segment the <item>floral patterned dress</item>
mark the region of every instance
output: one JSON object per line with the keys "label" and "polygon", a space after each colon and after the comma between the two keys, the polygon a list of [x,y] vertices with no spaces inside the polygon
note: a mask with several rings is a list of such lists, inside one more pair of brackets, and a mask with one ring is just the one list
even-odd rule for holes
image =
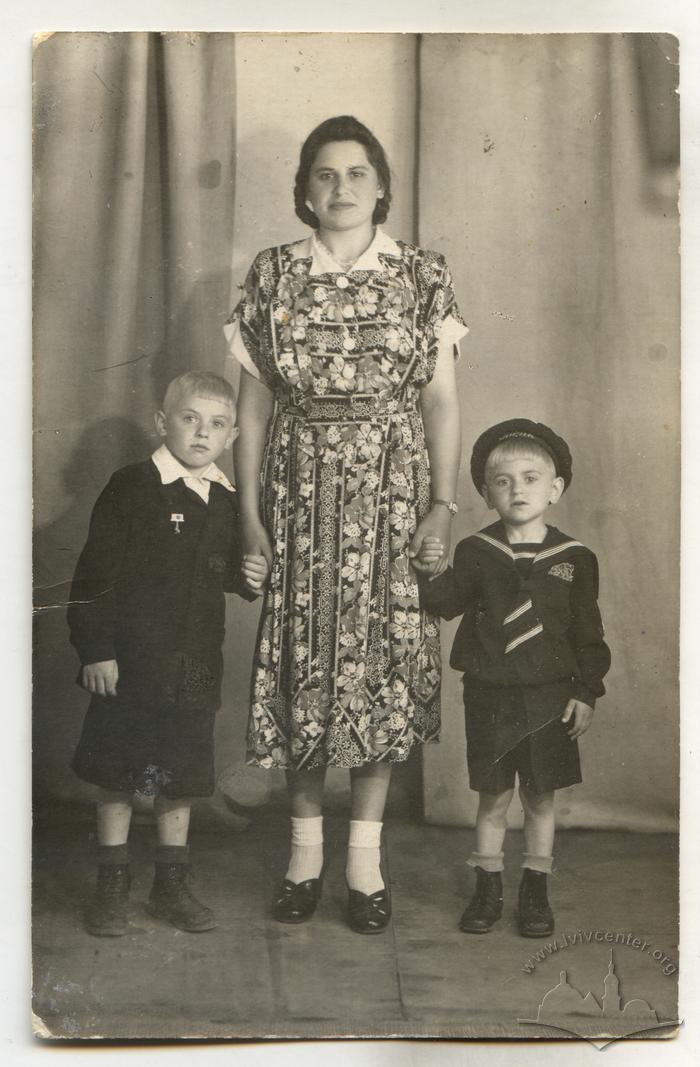
{"label": "floral patterned dress", "polygon": [[369,251],[375,269],[362,269],[367,252],[348,274],[336,269],[318,273],[313,239],[264,251],[257,255],[226,331],[245,366],[268,386],[276,398],[262,466],[262,513],[274,547],[271,577],[264,602],[254,662],[247,759],[262,766],[300,769],[326,765],[355,767],[372,761],[405,761],[413,744],[437,740],[440,726],[440,656],[438,620],[420,610],[417,585],[406,554],[419,519],[430,509],[431,485],[419,396],[435,369],[442,331],[453,342],[467,331],[456,308],[449,271],[441,255],[390,239],[379,231]]}

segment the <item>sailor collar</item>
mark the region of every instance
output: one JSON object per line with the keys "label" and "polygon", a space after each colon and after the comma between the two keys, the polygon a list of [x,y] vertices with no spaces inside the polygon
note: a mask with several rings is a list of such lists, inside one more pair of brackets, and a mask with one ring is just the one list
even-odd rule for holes
{"label": "sailor collar", "polygon": [[325,274],[347,274],[356,271],[381,271],[383,267],[379,255],[401,258],[401,249],[392,238],[377,227],[374,238],[369,246],[355,262],[349,270],[344,270],[317,238],[315,232],[307,238],[294,244],[290,249],[293,260],[310,259],[309,277]]}
{"label": "sailor collar", "polygon": [[468,538],[473,547],[484,551],[494,559],[498,559],[507,566],[514,566],[517,559],[530,559],[532,568],[537,568],[541,565],[549,564],[551,560],[571,552],[587,551],[582,543],[564,534],[555,527],[547,525],[547,533],[539,551],[515,553],[507,539],[503,524],[499,521],[485,528]]}

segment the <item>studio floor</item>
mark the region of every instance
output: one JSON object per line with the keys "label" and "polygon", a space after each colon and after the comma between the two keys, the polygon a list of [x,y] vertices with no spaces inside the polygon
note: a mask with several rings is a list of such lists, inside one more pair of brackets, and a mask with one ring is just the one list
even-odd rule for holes
{"label": "studio floor", "polygon": [[[668,1036],[668,1024],[677,1019],[677,840],[669,835],[569,831],[559,834],[550,898],[556,917],[556,933],[544,942],[520,938],[514,916],[522,841],[520,833],[508,834],[503,917],[491,933],[481,936],[461,934],[457,921],[470,894],[471,878],[464,861],[473,844],[472,830],[421,826],[401,818],[386,822],[385,861],[392,882],[393,916],[389,930],[376,937],[355,935],[345,924],[344,845],[348,825],[336,817],[326,819],[327,873],[319,909],[310,923],[292,928],[273,921],[269,906],[286,861],[285,816],[278,810],[259,811],[246,832],[193,828],[192,851],[196,874],[195,892],[217,912],[218,929],[199,935],[186,934],[151,918],[144,908],[152,876],[153,830],[148,824],[134,827],[131,845],[133,880],[129,934],[117,939],[95,939],[82,930],[81,911],[91,894],[94,877],[89,822],[54,818],[36,830],[34,878],[34,1004],[36,1033],[49,1038],[159,1039],[181,1037],[229,1038],[363,1036],[572,1038],[584,1033],[599,1009],[612,1032]],[[587,1007],[576,1009],[588,992]]]}

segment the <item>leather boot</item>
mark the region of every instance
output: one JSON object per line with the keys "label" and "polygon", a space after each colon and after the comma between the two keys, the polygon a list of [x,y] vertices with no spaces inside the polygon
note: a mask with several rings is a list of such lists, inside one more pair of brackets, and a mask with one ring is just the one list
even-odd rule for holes
{"label": "leather boot", "polygon": [[184,863],[170,863],[156,861],[154,882],[149,897],[148,910],[154,917],[166,920],[176,927],[186,932],[201,932],[213,929],[217,926],[212,910],[200,902],[189,889],[187,882],[191,880],[190,867]]}
{"label": "leather boot", "polygon": [[[126,934],[128,928],[127,905],[131,879],[128,863],[124,862],[99,862],[96,889],[93,899],[85,910],[85,928],[91,935],[100,937],[119,936]],[[110,846],[115,850],[119,850],[126,860],[126,846]],[[101,852],[108,855],[109,846],[103,846]]]}
{"label": "leather boot", "polygon": [[547,874],[524,867],[518,898],[518,923],[521,936],[536,938],[550,936],[554,930],[554,917],[548,901],[547,892]]}
{"label": "leather boot", "polygon": [[503,905],[502,884],[501,873],[486,871],[477,866],[475,870],[476,874],[476,885],[472,899],[462,915],[460,922],[460,929],[464,932],[481,934],[489,932],[496,921],[501,917]]}

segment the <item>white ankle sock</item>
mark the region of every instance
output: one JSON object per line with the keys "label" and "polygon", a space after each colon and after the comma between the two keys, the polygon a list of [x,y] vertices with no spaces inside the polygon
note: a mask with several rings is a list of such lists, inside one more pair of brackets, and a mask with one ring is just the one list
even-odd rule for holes
{"label": "white ankle sock", "polygon": [[307,880],[319,877],[323,864],[323,816],[304,818],[291,817],[291,851],[289,865],[286,876],[289,881],[298,884]]}
{"label": "white ankle sock", "polygon": [[504,853],[500,852],[492,854],[481,853],[477,851],[473,851],[467,860],[468,865],[475,868],[479,867],[483,870],[490,873],[502,872],[504,869],[504,865],[503,861]]}
{"label": "white ankle sock", "polygon": [[383,822],[376,822],[352,820],[350,824],[350,831],[346,870],[346,879],[350,889],[370,895],[384,888],[384,883],[380,870],[380,840]]}
{"label": "white ankle sock", "polygon": [[523,856],[522,868],[528,868],[540,873],[549,874],[552,872],[553,859],[552,855],[541,855],[525,852]]}

